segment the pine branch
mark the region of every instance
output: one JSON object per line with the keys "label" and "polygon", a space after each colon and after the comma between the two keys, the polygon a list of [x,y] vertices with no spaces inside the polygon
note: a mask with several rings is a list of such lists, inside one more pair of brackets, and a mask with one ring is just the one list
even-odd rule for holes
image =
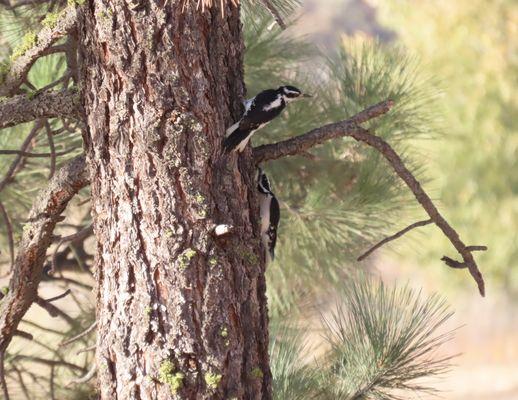
{"label": "pine branch", "polygon": [[93,332],[97,325],[97,321],[96,320],[93,324],[88,327],[88,328],[77,335],[59,344],[60,347],[64,347],[69,345],[74,342],[84,337],[90,333]]}
{"label": "pine branch", "polygon": [[[397,174],[407,185],[430,218],[442,231],[462,257],[463,261],[457,263],[467,268],[477,284],[481,295],[485,296],[485,284],[481,273],[472,255],[473,247],[464,244],[457,233],[440,213],[430,198],[422,188],[421,185],[404,164],[401,158],[386,141],[358,125],[371,119],[386,113],[394,106],[392,100],[387,100],[366,109],[347,120],[326,125],[299,136],[277,143],[263,146],[253,149],[254,158],[256,163],[302,153],[314,146],[328,140],[345,136],[349,136],[374,148],[389,162]],[[447,263],[450,267],[452,262]]]}
{"label": "pine branch", "polygon": [[401,179],[405,182],[414,195],[417,200],[428,214],[431,220],[442,230],[443,234],[447,237],[458,252],[463,257],[463,262],[477,284],[481,296],[485,296],[485,283],[471,252],[470,248],[464,244],[457,233],[440,213],[431,199],[422,188],[421,185],[409,170],[408,170],[399,156],[388,143],[363,128],[359,128],[360,130],[351,135],[354,139],[365,143],[379,151],[387,160]]}
{"label": "pine branch", "polygon": [[11,222],[8,214],[6,210],[1,201],[0,202],[0,215],[2,216],[6,230],[7,235],[10,254],[10,258],[11,266],[14,262],[14,254],[15,256],[14,247],[14,236]]}
{"label": "pine branch", "polygon": [[77,192],[88,184],[84,156],[78,156],[61,168],[50,181],[46,189],[40,192],[32,207],[29,217],[29,224],[26,225],[16,259],[12,269],[12,275],[9,285],[9,291],[2,301],[0,313],[0,354],[4,353],[17,329],[18,325],[28,309],[37,299],[37,289],[43,275],[43,266],[47,250],[51,243],[53,231],[67,205]]}
{"label": "pine branch", "polygon": [[322,380],[320,386],[323,398],[336,399],[401,399],[401,390],[433,393],[433,389],[427,385],[425,378],[437,377],[448,370],[452,356],[437,356],[437,349],[453,337],[454,331],[444,331],[446,322],[453,314],[443,299],[435,295],[423,299],[420,292],[404,287],[387,288],[382,282],[360,276],[347,282],[337,296],[339,300],[335,311],[328,317],[322,317],[324,336],[329,344],[322,367]]}
{"label": "pine branch", "polygon": [[82,384],[86,383],[92,379],[94,377],[97,370],[97,365],[94,363],[91,367],[89,371],[83,376],[79,378],[73,379],[68,383],[66,387],[69,387],[75,384]]}
{"label": "pine branch", "polygon": [[41,118],[62,117],[71,117],[76,119],[80,119],[80,108],[79,99],[76,92],[71,90],[63,90],[59,91],[49,91],[43,92],[33,97],[22,95],[18,95],[1,102],[0,103],[0,129]]}
{"label": "pine branch", "polygon": [[0,192],[11,182],[16,174],[19,170],[19,166],[22,162],[23,158],[23,155],[31,144],[33,140],[38,134],[43,125],[42,119],[35,122],[33,127],[21,146],[20,152],[11,164],[7,172],[3,178],[0,182]]}
{"label": "pine branch", "polygon": [[394,234],[382,240],[372,247],[367,251],[359,257],[358,256],[357,261],[361,261],[366,258],[376,250],[381,247],[385,244],[398,238],[402,236],[408,232],[418,227],[421,227],[433,223],[433,220],[430,219],[422,221],[419,221],[410,225]]}
{"label": "pine branch", "polygon": [[38,58],[45,54],[55,41],[69,33],[76,26],[77,14],[76,7],[73,5],[68,7],[60,13],[59,18],[56,23],[52,28],[48,27],[44,27],[37,35],[34,41],[34,45],[13,61],[2,85],[0,85],[0,96],[12,96],[16,93],[21,84],[25,82],[28,73],[31,67]]}
{"label": "pine branch", "polygon": [[293,155],[302,154],[311,148],[328,140],[346,136],[352,136],[353,133],[361,130],[357,125],[387,113],[393,106],[392,100],[386,100],[370,107],[360,112],[347,120],[326,125],[315,129],[305,134],[283,141],[277,143],[260,146],[253,149],[254,160],[258,164],[262,162]]}
{"label": "pine branch", "polygon": [[5,350],[1,351],[0,352],[0,385],[2,388],[3,395],[5,400],[9,400],[10,398],[6,381],[5,376],[5,366],[4,362]]}
{"label": "pine branch", "polygon": [[265,7],[271,14],[279,26],[284,31],[287,27],[281,16],[281,15],[273,3],[269,0],[261,0]]}

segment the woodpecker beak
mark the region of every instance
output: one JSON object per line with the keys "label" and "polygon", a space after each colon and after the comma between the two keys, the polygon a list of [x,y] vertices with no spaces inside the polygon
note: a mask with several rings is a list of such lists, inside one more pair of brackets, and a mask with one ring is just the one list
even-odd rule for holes
{"label": "woodpecker beak", "polygon": [[312,98],[313,96],[309,94],[305,93],[304,92],[301,96],[304,98]]}

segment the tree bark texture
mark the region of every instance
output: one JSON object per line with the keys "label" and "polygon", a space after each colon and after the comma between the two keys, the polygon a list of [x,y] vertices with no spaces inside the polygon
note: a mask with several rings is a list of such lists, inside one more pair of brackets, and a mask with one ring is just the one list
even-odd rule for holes
{"label": "tree bark texture", "polygon": [[[94,226],[98,244],[96,261],[98,336],[96,358],[101,399],[271,399],[271,376],[268,364],[268,330],[263,251],[260,245],[254,164],[249,149],[238,161],[235,155],[221,155],[221,143],[225,130],[240,114],[243,91],[243,42],[238,8],[223,3],[203,12],[187,2],[184,9],[180,0],[122,1],[95,0],[87,2],[82,8],[79,24],[82,96],[87,128],[84,139],[91,178]],[[213,232],[218,223],[234,227],[229,235],[216,237]]]}

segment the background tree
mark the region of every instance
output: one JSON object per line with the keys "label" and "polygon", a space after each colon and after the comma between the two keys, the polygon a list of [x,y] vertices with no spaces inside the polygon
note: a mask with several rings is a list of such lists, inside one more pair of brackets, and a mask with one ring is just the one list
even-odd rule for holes
{"label": "background tree", "polygon": [[[13,335],[31,336],[17,326],[33,301],[70,324],[65,334],[80,341],[97,329],[96,363],[86,356],[83,366],[66,362],[61,351],[53,351],[51,359],[38,359],[51,367],[46,391],[56,396],[56,368],[66,367],[83,378],[73,380],[83,384],[97,373],[100,398],[189,398],[204,397],[270,398],[272,384],[267,350],[268,336],[265,289],[269,296],[273,316],[295,315],[302,296],[313,299],[345,279],[344,260],[360,255],[359,249],[391,224],[390,215],[398,216],[404,188],[382,159],[386,157],[435,222],[450,239],[464,260],[452,266],[469,268],[483,293],[483,285],[469,248],[463,244],[385,140],[390,141],[399,152],[405,153],[405,140],[431,131],[429,108],[422,107],[431,95],[412,70],[412,64],[399,50],[374,44],[344,47],[323,65],[325,79],[311,81],[299,72],[297,54],[309,55],[304,44],[284,37],[268,20],[272,12],[279,26],[294,4],[281,2],[245,6],[242,17],[248,33],[246,73],[250,93],[290,80],[318,93],[318,100],[290,108],[283,121],[277,121],[260,137],[267,143],[349,116],[348,120],[318,128],[292,140],[256,148],[240,158],[221,156],[219,144],[226,126],[238,117],[243,93],[241,58],[243,54],[239,9],[235,4],[207,4],[199,10],[189,3],[139,4],[97,2],[64,6],[53,2],[25,10],[22,4],[8,5],[11,26],[44,25],[39,33],[26,32],[3,72],[1,119],[12,154],[2,189],[6,244],[14,255],[15,233],[22,232],[8,292],[3,300],[0,324],[0,349],[4,353]],[[447,360],[431,361],[422,357],[445,338],[432,336],[448,314],[436,299],[421,302],[410,290],[392,291],[368,281],[338,292],[348,308],[339,307],[329,326],[329,351],[320,357],[324,373],[301,364],[300,338],[288,326],[279,327],[272,339],[273,383],[276,398],[361,398],[367,396],[391,396],[394,389],[425,389],[411,384],[414,379],[442,371]],[[256,162],[280,159],[270,170],[288,218],[283,220],[280,260],[268,268],[267,286],[258,235],[254,175]],[[96,273],[96,322],[76,321],[51,304],[58,299],[43,300],[36,292],[41,279],[57,280],[79,287],[86,284],[66,276],[68,267]],[[87,185],[83,157],[69,158],[81,148],[81,136],[87,149],[97,261],[92,265],[85,242],[93,232],[84,210],[68,213],[80,222],[67,225],[77,232],[59,239],[53,233],[72,197]],[[27,187],[40,187],[46,170],[26,161],[48,157],[50,181],[26,218],[19,199],[31,200]],[[19,367],[25,355],[8,353],[8,374],[28,397],[29,389],[23,382],[30,370]],[[315,144],[348,135],[377,149],[371,152],[348,141],[335,140],[308,153]],[[216,237],[213,227],[223,223],[233,228],[228,236]],[[317,190],[310,190],[324,171],[332,172]],[[24,138],[25,127],[16,124],[36,120]],[[299,153],[307,158],[280,158]],[[57,245],[45,254],[53,240]]]}

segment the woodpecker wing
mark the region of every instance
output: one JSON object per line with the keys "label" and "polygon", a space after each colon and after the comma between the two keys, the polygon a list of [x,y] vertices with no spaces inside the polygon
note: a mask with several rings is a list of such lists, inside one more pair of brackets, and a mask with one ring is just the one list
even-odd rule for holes
{"label": "woodpecker wing", "polygon": [[277,232],[280,219],[280,208],[279,203],[275,196],[272,193],[272,199],[270,205],[270,224],[267,233],[268,234],[269,246],[268,247],[272,261],[274,259],[276,242],[277,240]]}
{"label": "woodpecker wing", "polygon": [[281,111],[285,108],[285,103],[283,97],[275,90],[269,89],[259,93],[259,94],[253,98],[248,108],[245,112],[239,123],[239,129],[243,131],[253,131],[258,129],[279,115]]}
{"label": "woodpecker wing", "polygon": [[269,89],[260,93],[252,99],[246,101],[245,106],[245,112],[242,117],[238,122],[226,130],[226,137],[223,142],[223,147],[225,152],[230,152],[236,150],[241,153],[246,146],[252,135],[255,131],[261,128],[277,116],[286,106],[283,96],[277,90]]}

